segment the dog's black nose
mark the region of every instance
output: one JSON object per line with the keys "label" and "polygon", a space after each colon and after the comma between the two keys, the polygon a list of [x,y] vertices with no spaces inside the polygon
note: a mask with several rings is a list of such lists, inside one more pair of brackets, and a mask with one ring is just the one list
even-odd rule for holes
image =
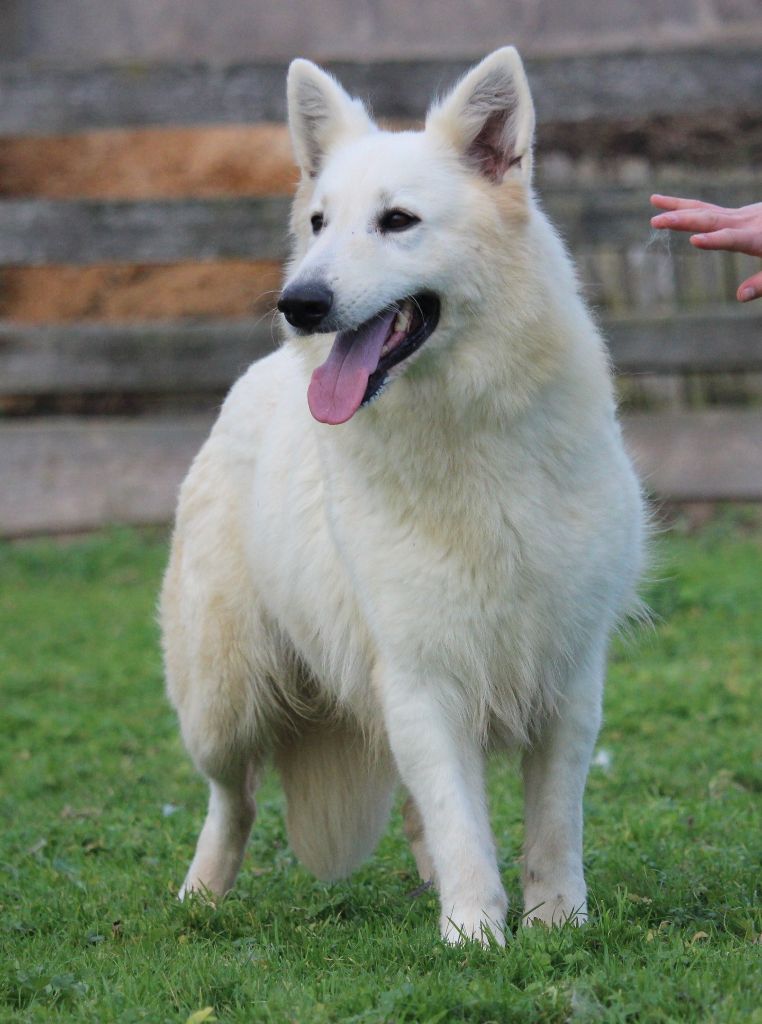
{"label": "dog's black nose", "polygon": [[278,309],[284,314],[287,321],[294,327],[305,330],[313,330],[318,327],[331,308],[333,301],[333,293],[326,285],[317,283],[310,283],[301,285],[295,284],[290,286],[284,290],[278,303]]}

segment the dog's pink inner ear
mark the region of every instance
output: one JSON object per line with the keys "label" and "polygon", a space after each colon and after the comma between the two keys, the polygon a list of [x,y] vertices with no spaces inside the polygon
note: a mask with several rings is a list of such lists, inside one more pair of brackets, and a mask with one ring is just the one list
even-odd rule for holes
{"label": "dog's pink inner ear", "polygon": [[511,110],[496,110],[488,116],[467,150],[467,157],[485,177],[498,184],[509,168],[520,162],[521,157],[516,155],[507,140]]}

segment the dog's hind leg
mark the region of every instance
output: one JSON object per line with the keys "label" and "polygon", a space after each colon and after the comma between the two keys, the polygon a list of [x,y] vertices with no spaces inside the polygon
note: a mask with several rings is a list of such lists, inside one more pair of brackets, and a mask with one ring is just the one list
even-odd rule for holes
{"label": "dog's hind leg", "polygon": [[240,868],[256,811],[254,799],[255,769],[253,764],[239,763],[229,771],[225,779],[210,779],[210,792],[207,816],[198,840],[195,854],[179,894],[181,900],[190,892],[198,892],[221,896],[232,888]]}
{"label": "dog's hind leg", "polygon": [[281,777],[287,801],[287,827],[290,844],[301,863],[321,880],[334,880],[350,874],[373,852],[388,821],[397,778],[390,756],[381,744],[371,745],[357,726],[345,720],[324,719],[301,722],[298,731],[284,739],[275,749],[274,758]]}
{"label": "dog's hind leg", "polygon": [[257,713],[255,676],[240,624],[216,595],[196,588],[193,601],[186,596],[182,605],[174,605],[165,586],[162,611],[168,690],[177,711],[186,748],[210,786],[208,811],[193,860],[180,893],[181,898],[190,891],[207,891],[220,897],[232,887],[240,866],[255,813],[253,793],[257,770],[265,754],[266,740],[263,715]]}
{"label": "dog's hind leg", "polygon": [[172,614],[164,608],[166,665],[169,691],[177,709],[185,744],[197,767],[207,780],[210,788],[208,811],[193,860],[180,893],[181,898],[190,891],[206,891],[220,897],[232,887],[240,867],[255,814],[254,791],[258,770],[265,756],[268,737],[267,718],[258,712],[256,675],[244,641],[234,621],[220,603],[210,599],[203,609],[196,604],[198,634],[185,629],[177,637],[167,626]]}
{"label": "dog's hind leg", "polygon": [[436,875],[432,859],[426,844],[424,825],[420,812],[412,796],[408,796],[402,809],[404,833],[410,845],[421,881],[425,883],[436,883]]}
{"label": "dog's hind leg", "polygon": [[266,753],[275,706],[270,681],[272,672],[264,659],[272,648],[237,536],[233,500],[226,501],[225,480],[203,451],[184,486],[170,561],[163,585],[160,608],[168,694],[177,711],[185,745],[210,787],[208,813],[180,896],[195,889],[220,896],[233,886],[255,815],[253,791],[257,770]]}

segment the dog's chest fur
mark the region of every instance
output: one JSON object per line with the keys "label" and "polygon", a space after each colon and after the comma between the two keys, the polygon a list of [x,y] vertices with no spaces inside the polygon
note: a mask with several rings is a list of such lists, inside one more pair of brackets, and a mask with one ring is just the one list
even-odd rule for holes
{"label": "dog's chest fur", "polygon": [[[369,414],[367,432],[303,431],[303,415],[289,402],[269,428],[281,437],[263,449],[280,454],[258,462],[248,483],[249,561],[269,614],[326,692],[364,718],[374,717],[371,677],[380,658],[389,658],[441,685],[455,688],[481,731],[494,724],[524,742],[536,717],[546,714],[556,699],[566,661],[586,629],[594,601],[586,593],[577,566],[591,557],[587,536],[595,528],[576,485],[557,479],[560,463],[552,458],[544,468],[517,437],[504,436],[498,429],[476,430],[466,438],[443,434],[439,423],[428,430],[420,419],[391,440],[379,433]],[[285,351],[274,358],[287,364]]]}

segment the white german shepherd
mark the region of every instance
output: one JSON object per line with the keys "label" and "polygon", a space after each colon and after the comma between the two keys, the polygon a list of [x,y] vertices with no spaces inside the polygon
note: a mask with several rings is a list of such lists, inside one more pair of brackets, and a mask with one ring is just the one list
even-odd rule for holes
{"label": "white german shepherd", "polygon": [[258,362],[237,382],[182,488],[161,606],[168,687],[188,749],[211,788],[208,814],[181,895],[196,889],[222,895],[236,879],[255,813],[253,787],[266,758],[276,764],[286,793],[288,834],[297,857],[322,880],[345,876],[375,849],[400,780],[407,792],[405,826],[420,873],[439,889],[443,938],[503,941],[506,906],[485,799],[484,752],[493,747],[522,749],[525,786],[524,911],[527,921],[584,921],[587,901],[581,854],[583,788],[599,724],[608,635],[631,599],[641,563],[643,516],[639,487],[622,445],[605,346],[580,297],[569,257],[531,194],[533,105],[519,55],[510,46],[488,56],[429,112],[424,132],[382,132],[333,79],[305,59],[292,62],[288,78],[289,124],[302,177],[293,209],[294,252],[279,307],[292,329],[282,349]]}

